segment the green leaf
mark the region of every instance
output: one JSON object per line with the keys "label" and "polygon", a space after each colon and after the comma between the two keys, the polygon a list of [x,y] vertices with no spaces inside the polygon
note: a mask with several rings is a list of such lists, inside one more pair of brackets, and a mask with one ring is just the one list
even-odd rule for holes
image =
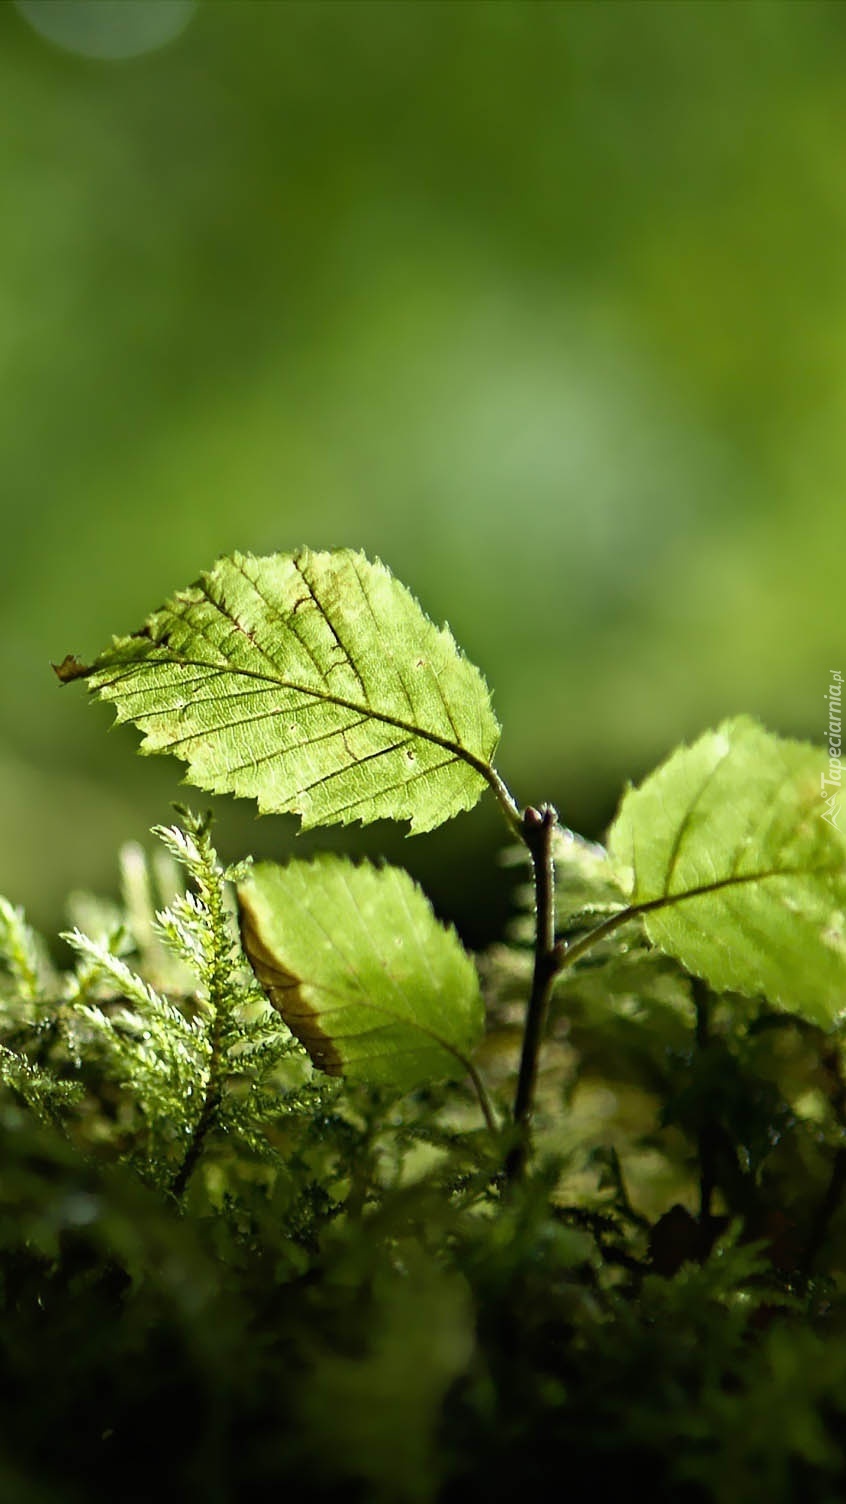
{"label": "green leaf", "polygon": [[426,898],[407,873],[397,868],[354,863],[327,853],[309,862],[296,860],[285,866],[260,862],[238,889],[244,946],[258,978],[271,1001],[318,1068],[328,1073],[408,1088],[435,1080],[462,1076],[483,1028],[483,1010],[476,968],[453,931],[437,921]]}
{"label": "green leaf", "polygon": [[305,551],[259,558],[238,554],[219,560],[208,574],[152,615],[139,633],[118,639],[88,667],[69,657],[55,670],[63,683],[87,675],[93,694],[116,704],[118,721],[133,721],[144,733],[142,752],[173,752],[188,763],[188,779],[206,790],[256,797],[261,811],[300,813],[303,827],[390,818],[410,821],[412,831],[426,831],[476,803],[487,782],[505,803],[509,797],[490,762],[500,733],[483,677],[459,651],[447,627],[437,628],[385,566],[346,549],[327,554]]}
{"label": "green leaf", "polygon": [[829,768],[825,751],[804,743],[776,738],[749,717],[739,717],[702,736],[693,746],[678,750],[638,788],[627,792],[610,833],[609,846],[631,904],[641,910],[649,939],[717,990],[763,996],[815,1022],[829,1025],[846,1007],[846,838],[831,822],[821,791],[821,777]]}

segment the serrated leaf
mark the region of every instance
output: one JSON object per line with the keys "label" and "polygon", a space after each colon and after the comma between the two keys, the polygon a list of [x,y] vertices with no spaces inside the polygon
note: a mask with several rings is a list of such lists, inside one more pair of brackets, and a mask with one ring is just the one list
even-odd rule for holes
{"label": "serrated leaf", "polygon": [[255,797],[262,812],[300,813],[303,827],[387,818],[410,821],[412,831],[428,830],[475,804],[488,783],[501,794],[502,786],[490,763],[500,733],[483,676],[460,652],[448,628],[437,628],[385,566],[353,551],[303,552],[260,557],[238,554],[219,560],[208,574],[152,615],[139,633],[116,640],[89,668],[70,657],[55,671],[64,682],[87,675],[93,694],[116,705],[118,721],[133,721],[144,733],[142,752],[173,752],[188,763],[188,780],[207,790]]}
{"label": "serrated leaf", "polygon": [[483,1011],[476,968],[453,931],[437,921],[427,900],[406,872],[396,868],[354,863],[328,853],[309,861],[294,861],[285,866],[261,862],[238,888],[244,948],[271,1002],[319,1068],[326,1072],[406,1088],[446,1078],[460,1078],[483,1029]]}
{"label": "serrated leaf", "polygon": [[738,717],[676,752],[638,788],[627,792],[610,833],[609,847],[632,905],[640,908],[649,939],[717,990],[763,996],[815,1022],[829,1025],[846,1007],[846,838],[829,820],[821,792],[821,776],[829,767],[825,752],[808,744],[777,738],[748,717]]}

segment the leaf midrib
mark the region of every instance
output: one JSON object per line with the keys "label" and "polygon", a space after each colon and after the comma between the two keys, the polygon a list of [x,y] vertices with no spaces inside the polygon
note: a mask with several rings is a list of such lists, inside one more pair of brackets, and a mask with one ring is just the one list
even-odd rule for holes
{"label": "leaf midrib", "polygon": [[[165,664],[179,667],[208,669],[217,674],[246,677],[267,685],[305,695],[328,704],[353,711],[365,717],[393,727],[444,749],[469,765],[496,790],[500,782],[492,766],[458,742],[366,704],[352,700],[335,693],[318,689],[247,668],[215,665],[205,660],[196,660],[169,654],[163,654],[130,665],[112,678],[96,685],[98,692],[118,684],[121,680],[139,672],[151,665]],[[143,720],[143,711],[136,719]]]}
{"label": "leaf midrib", "polygon": [[562,960],[565,966],[569,966],[601,941],[607,938],[626,922],[697,897],[703,897],[722,890],[753,882],[761,882],[776,878],[816,877],[824,875],[835,875],[846,871],[842,863],[834,866],[780,868],[740,875],[734,875],[671,895],[664,895],[630,904],[611,915],[599,925],[565,947]]}
{"label": "leaf midrib", "polygon": [[639,901],[629,906],[628,913],[637,914],[648,912],[692,898],[709,894],[730,887],[782,877],[810,877],[846,871],[843,864],[814,867],[805,866],[776,868],[744,874],[733,874],[721,879],[673,894],[666,893],[653,899]]}

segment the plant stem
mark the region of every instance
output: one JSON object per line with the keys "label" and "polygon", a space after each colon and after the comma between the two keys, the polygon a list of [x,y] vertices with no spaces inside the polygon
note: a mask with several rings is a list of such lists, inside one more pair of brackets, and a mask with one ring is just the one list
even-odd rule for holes
{"label": "plant stem", "polygon": [[507,786],[495,768],[489,765],[483,765],[478,769],[486,779],[495,794],[507,824],[513,833],[520,839],[524,840],[523,819],[519,807]]}
{"label": "plant stem", "polygon": [[207,911],[209,925],[206,951],[207,963],[207,1003],[212,1012],[210,1051],[203,1103],[191,1137],[185,1157],[171,1184],[171,1193],[180,1200],[199,1159],[207,1135],[214,1124],[222,1092],[221,1076],[229,946],[224,898],[223,875],[218,869],[214,855],[205,851],[202,842],[207,830],[207,824],[190,833],[195,835],[201,852],[207,857],[208,865],[204,878],[198,881],[201,899]]}
{"label": "plant stem", "polygon": [[[510,1182],[519,1179],[524,1171],[530,1145],[529,1131],[539,1059],[553,982],[558,972],[575,962],[626,923],[650,911],[665,908],[692,896],[727,885],[721,882],[676,895],[666,895],[622,908],[568,946],[555,940],[553,839],[558,815],[552,806],[528,807],[517,822],[516,807],[497,774],[490,779],[508,819],[530,853],[533,869],[536,920],[533,977],[527,1011],[514,1111],[518,1138],[506,1160],[506,1177]],[[714,1151],[710,1136],[707,1145],[703,1142],[703,1203],[700,1219],[704,1237],[710,1234],[711,1218],[710,1206],[714,1182]]]}
{"label": "plant stem", "polygon": [[214,1122],[221,1095],[219,1081],[222,1039],[223,1011],[220,994],[209,999],[215,1009],[211,1040],[211,1054],[203,1103],[184,1159],[171,1185],[171,1192],[177,1199],[181,1199],[199,1159],[206,1137]]}
{"label": "plant stem", "polygon": [[[699,1234],[700,1244],[700,1259],[704,1262],[710,1250],[712,1238],[712,1210],[713,1196],[716,1185],[716,1171],[718,1130],[714,1120],[706,1112],[698,1126],[698,1151],[700,1174]],[[710,1045],[710,994],[707,986],[700,978],[692,978],[692,990],[696,1019],[696,1041],[697,1053],[701,1055]]]}
{"label": "plant stem", "polygon": [[497,1125],[490,1099],[483,1081],[477,1069],[471,1061],[467,1060],[465,1062],[469,1076],[477,1096],[482,1114],[484,1118],[487,1129],[494,1138],[498,1132]]}
{"label": "plant stem", "polygon": [[188,1182],[198,1162],[205,1138],[212,1124],[218,1103],[218,1093],[210,1078],[209,1084],[201,1111],[193,1132],[185,1157],[171,1185],[171,1192],[177,1200],[181,1199],[187,1187]]}
{"label": "plant stem", "polygon": [[530,1124],[538,1067],[539,1055],[545,1029],[553,981],[561,966],[561,955],[555,944],[554,877],[553,842],[558,815],[552,806],[546,805],[539,810],[531,806],[524,811],[521,824],[521,834],[532,859],[535,899],[535,938],[533,976],[528,1004],[514,1108],[514,1119],[518,1137],[506,1160],[506,1176],[509,1181],[519,1180],[524,1170],[530,1146]]}

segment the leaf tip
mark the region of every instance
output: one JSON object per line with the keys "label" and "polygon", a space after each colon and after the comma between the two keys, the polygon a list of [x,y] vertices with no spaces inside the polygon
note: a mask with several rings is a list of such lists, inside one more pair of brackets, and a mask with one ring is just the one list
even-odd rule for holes
{"label": "leaf tip", "polygon": [[51,662],[51,666],[61,684],[65,684],[77,679],[87,677],[92,671],[91,666],[83,663],[76,655],[67,654],[60,664]]}

